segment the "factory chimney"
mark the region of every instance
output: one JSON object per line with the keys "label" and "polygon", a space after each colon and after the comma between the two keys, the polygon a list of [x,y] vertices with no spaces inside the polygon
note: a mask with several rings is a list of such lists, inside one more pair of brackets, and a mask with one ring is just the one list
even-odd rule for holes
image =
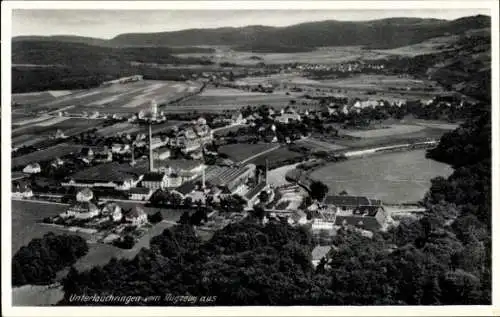
{"label": "factory chimney", "polygon": [[266,158],[265,165],[265,183],[267,186],[268,182],[268,161]]}
{"label": "factory chimney", "polygon": [[202,174],[202,189],[205,189],[206,187],[205,171],[205,170],[203,167]]}
{"label": "factory chimney", "polygon": [[152,172],[153,172],[154,167],[153,156],[152,137],[152,131],[151,122],[149,122],[149,171]]}
{"label": "factory chimney", "polygon": [[131,156],[132,156],[131,159],[131,163],[130,163],[133,167],[136,164],[134,154],[135,146],[134,148],[134,143],[132,143]]}

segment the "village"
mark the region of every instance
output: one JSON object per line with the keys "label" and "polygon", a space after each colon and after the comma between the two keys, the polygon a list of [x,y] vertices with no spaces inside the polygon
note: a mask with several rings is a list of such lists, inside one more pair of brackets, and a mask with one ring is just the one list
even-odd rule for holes
{"label": "village", "polygon": [[[168,120],[155,102],[151,100],[150,111],[141,111],[127,120],[144,126],[149,132],[119,136],[106,145],[83,147],[80,152],[46,162],[32,162],[13,175],[13,199],[42,200],[71,203],[66,211],[54,217],[43,219],[44,223],[92,234],[94,242],[109,243],[119,247],[130,248],[155,221],[162,221],[144,213],[143,206],[147,205],[169,208],[182,207],[190,211],[184,219],[191,217],[202,207],[203,211],[196,223],[200,230],[214,232],[229,224],[260,212],[259,221],[284,221],[293,225],[308,226],[315,237],[323,244],[327,244],[339,227],[348,226],[360,230],[369,236],[371,232],[386,228],[391,220],[380,200],[343,194],[324,197],[320,200],[311,201],[307,187],[301,187],[300,183],[275,184],[268,181],[268,162],[263,166],[224,159],[211,146],[218,139],[204,118],[200,117],[174,129],[170,133],[153,136],[152,127]],[[321,117],[323,113],[296,110],[292,105],[275,112],[270,108],[265,109],[268,113],[242,111],[247,115],[237,112],[229,117],[217,117],[211,122],[222,123],[222,127],[231,126],[242,128],[260,126],[259,131],[265,136],[261,141],[273,143],[291,143],[308,137],[311,132],[278,135],[276,126],[299,124],[304,119]],[[356,101],[347,111],[346,105],[341,111],[358,113],[364,107],[374,107],[380,105]],[[332,111],[335,104],[326,105],[326,115],[336,115],[338,107]],[[39,180],[53,177],[52,185],[41,186]],[[133,208],[121,208],[121,201],[136,203]],[[267,123],[262,123],[263,115],[267,115]],[[214,158],[207,164],[209,157]]]}

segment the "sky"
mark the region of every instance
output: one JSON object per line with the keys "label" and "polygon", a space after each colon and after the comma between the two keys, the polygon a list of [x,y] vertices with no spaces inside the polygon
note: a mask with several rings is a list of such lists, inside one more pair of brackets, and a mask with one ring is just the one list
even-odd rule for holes
{"label": "sky", "polygon": [[14,9],[12,17],[12,36],[29,35],[72,35],[85,36],[109,39],[119,34],[128,33],[142,33],[172,31],[194,28],[238,27],[250,25],[285,26],[306,22],[326,20],[355,21],[370,20],[393,17],[410,17],[433,18],[452,20],[457,18],[479,14],[489,15],[488,11],[484,9],[401,10],[241,10],[141,10],[60,10],[46,9],[42,10],[26,9]]}

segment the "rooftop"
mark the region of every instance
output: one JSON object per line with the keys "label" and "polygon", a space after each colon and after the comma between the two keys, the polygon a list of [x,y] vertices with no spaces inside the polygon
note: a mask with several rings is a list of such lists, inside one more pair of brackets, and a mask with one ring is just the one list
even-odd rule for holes
{"label": "rooftop", "polygon": [[152,172],[144,174],[142,181],[151,182],[161,182],[165,176],[165,174],[161,173]]}
{"label": "rooftop", "polygon": [[151,191],[151,189],[144,187],[134,187],[127,191],[131,194],[149,194]]}
{"label": "rooftop", "polygon": [[251,189],[245,194],[245,199],[249,200],[254,198],[257,195],[265,188],[267,184],[265,182],[261,182]]}
{"label": "rooftop", "polygon": [[203,164],[203,161],[199,160],[188,160],[176,159],[172,159],[170,160],[156,160],[154,161],[155,167],[169,167],[175,170],[190,170],[195,168]]}
{"label": "rooftop", "polygon": [[190,181],[183,184],[179,187],[174,190],[180,193],[180,194],[185,195],[191,193],[196,187],[196,182],[194,181]]}
{"label": "rooftop", "polygon": [[133,167],[128,164],[121,164],[117,162],[109,162],[111,163],[102,164],[90,167],[79,171],[70,176],[72,179],[89,182],[99,181],[103,181],[107,182],[111,181],[118,182],[122,182],[126,180],[135,178],[142,174],[141,169],[137,166]]}
{"label": "rooftop", "polygon": [[324,203],[328,205],[343,206],[367,206],[371,205],[371,201],[366,197],[362,196],[352,196],[342,195],[339,195],[335,196],[329,196],[325,197],[324,202]]}

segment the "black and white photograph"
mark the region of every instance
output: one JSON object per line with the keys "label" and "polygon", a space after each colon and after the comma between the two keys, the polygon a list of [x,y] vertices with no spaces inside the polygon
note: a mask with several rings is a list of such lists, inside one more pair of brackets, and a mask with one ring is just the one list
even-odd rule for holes
{"label": "black and white photograph", "polygon": [[[356,1],[336,7],[335,1],[314,2],[246,3],[185,1],[176,6],[154,1],[150,7],[137,2],[76,2],[8,1],[2,7],[2,47],[2,300],[13,316],[15,309],[33,308],[28,313],[56,315],[60,309],[74,316],[97,314],[146,315],[156,308],[191,314],[237,307],[257,315],[256,307],[284,309],[289,315],[312,314],[315,308],[358,309],[388,316],[393,308],[406,315],[405,307],[437,309],[440,315],[494,315],[497,293],[493,289],[493,210],[498,189],[493,177],[498,167],[498,7],[496,1],[421,3],[421,7],[398,2]],[[98,306],[106,310],[85,310]]]}

